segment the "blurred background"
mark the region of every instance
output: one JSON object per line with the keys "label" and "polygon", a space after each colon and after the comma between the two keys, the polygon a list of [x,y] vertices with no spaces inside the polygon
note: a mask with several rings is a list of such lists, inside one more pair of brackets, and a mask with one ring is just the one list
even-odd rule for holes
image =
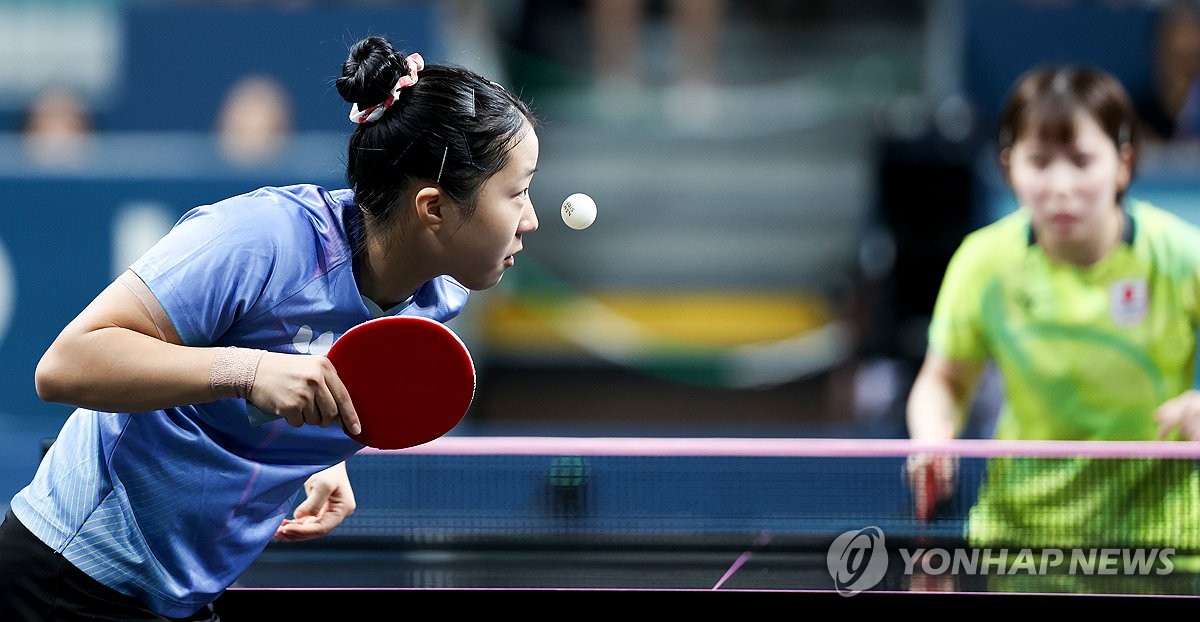
{"label": "blurred background", "polygon": [[[64,325],[189,208],[267,185],[310,183],[342,188],[345,142],[352,128],[333,82],[352,42],[379,33],[430,62],[464,64],[519,92],[539,113],[542,153],[531,193],[542,223],[512,271],[496,289],[478,293],[453,325],[472,349],[480,374],[476,402],[455,435],[906,437],[902,404],[924,351],[926,322],[947,260],[966,233],[1015,207],[998,173],[992,133],[1000,102],[1019,73],[1046,61],[1097,65],[1121,77],[1135,99],[1150,137],[1133,194],[1200,221],[1200,159],[1187,94],[1200,66],[1200,24],[1189,4],[1147,0],[523,0],[242,0],[0,0],[0,485],[4,503],[33,475],[44,439],[54,436],[70,408],[39,401],[32,383],[37,360]],[[573,192],[588,192],[600,206],[595,225],[572,231],[559,219],[558,205]],[[987,436],[998,389],[987,382],[967,435]]]}

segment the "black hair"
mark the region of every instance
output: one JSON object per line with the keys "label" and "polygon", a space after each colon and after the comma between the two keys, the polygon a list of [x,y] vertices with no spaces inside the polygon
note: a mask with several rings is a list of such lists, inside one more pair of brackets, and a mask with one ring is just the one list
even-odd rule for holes
{"label": "black hair", "polygon": [[[394,206],[411,184],[421,181],[436,183],[461,211],[464,220],[471,218],[482,184],[506,165],[511,148],[517,143],[526,124],[537,125],[529,106],[500,85],[465,68],[432,63],[418,72],[416,83],[401,89],[394,102],[377,120],[358,124],[350,137],[348,147],[347,180],[366,219],[384,224],[394,216]],[[409,73],[405,54],[395,49],[389,40],[380,36],[369,36],[352,45],[335,87],[345,100],[363,109],[383,103],[402,76]]]}

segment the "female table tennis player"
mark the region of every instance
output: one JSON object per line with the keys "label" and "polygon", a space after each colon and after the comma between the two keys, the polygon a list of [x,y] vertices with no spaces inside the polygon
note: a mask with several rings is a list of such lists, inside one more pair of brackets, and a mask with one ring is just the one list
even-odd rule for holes
{"label": "female table tennis player", "polygon": [[[1020,209],[968,236],[955,254],[944,277],[929,330],[929,350],[908,399],[908,422],[913,439],[946,440],[959,434],[967,406],[986,362],[994,361],[1003,378],[1006,400],[995,431],[996,438],[1023,440],[1113,440],[1200,439],[1200,395],[1193,387],[1197,329],[1200,325],[1200,232],[1178,217],[1125,195],[1135,174],[1139,124],[1124,88],[1111,75],[1087,68],[1050,67],[1031,70],[1016,83],[1003,110],[999,134],[999,161]],[[1104,472],[1100,463],[1083,460],[1048,463],[1016,459],[989,461],[987,482],[969,518],[969,539],[979,545],[997,543],[1034,547],[1088,547],[1113,534],[1129,545],[1200,547],[1200,484],[1192,461],[1144,461],[1119,472]]]}
{"label": "female table tennis player", "polygon": [[[353,45],[335,86],[352,107],[347,172],[350,189],[330,190],[310,185],[265,188],[194,209],[66,326],[45,354],[35,374],[41,398],[76,406],[30,484],[15,496],[0,532],[0,618],[7,621],[87,618],[120,620],[213,619],[212,601],[246,569],[272,538],[302,540],[327,534],[356,508],[344,461],[362,447],[334,424],[336,417],[353,433],[358,420],[341,381],[323,354],[335,336],[378,315],[406,314],[446,321],[459,313],[471,291],[495,286],[538,223],[528,190],[540,151],[528,106],[499,85],[463,68],[425,64],[419,55],[404,55],[383,38],[370,36]],[[248,421],[247,402],[281,419],[259,426]],[[302,485],[308,496],[286,520],[291,501]]]}

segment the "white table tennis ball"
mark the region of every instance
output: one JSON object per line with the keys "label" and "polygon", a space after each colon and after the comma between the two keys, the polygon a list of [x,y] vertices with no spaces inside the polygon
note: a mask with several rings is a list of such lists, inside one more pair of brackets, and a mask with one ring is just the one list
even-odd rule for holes
{"label": "white table tennis ball", "polygon": [[595,202],[589,195],[582,193],[574,193],[565,199],[561,207],[561,215],[565,224],[575,230],[581,230],[590,226],[595,220],[597,213],[597,208]]}

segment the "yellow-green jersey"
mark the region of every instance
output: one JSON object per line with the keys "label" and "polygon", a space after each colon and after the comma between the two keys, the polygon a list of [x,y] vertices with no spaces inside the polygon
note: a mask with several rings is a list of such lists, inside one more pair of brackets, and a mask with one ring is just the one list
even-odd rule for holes
{"label": "yellow-green jersey", "polygon": [[[994,361],[1003,379],[1005,399],[995,432],[996,438],[1020,440],[1156,440],[1159,427],[1152,414],[1161,404],[1191,388],[1195,377],[1196,334],[1200,321],[1200,231],[1180,218],[1144,202],[1133,201],[1125,208],[1122,241],[1097,264],[1082,267],[1052,260],[1035,241],[1027,210],[1018,210],[969,235],[952,258],[943,280],[929,330],[929,352],[957,361]],[[989,461],[988,478],[970,518],[971,541],[1037,546],[1089,546],[1105,539],[1109,545],[1177,544],[1180,549],[1200,546],[1200,484],[1193,461],[1032,460],[1014,458]]]}

